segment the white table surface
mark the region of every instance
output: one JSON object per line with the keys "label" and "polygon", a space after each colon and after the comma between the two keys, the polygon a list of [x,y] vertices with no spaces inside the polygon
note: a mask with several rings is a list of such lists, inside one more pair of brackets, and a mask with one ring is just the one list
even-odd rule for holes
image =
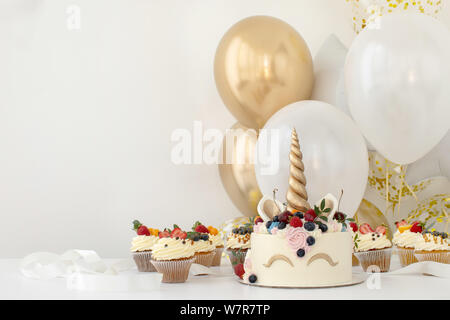
{"label": "white table surface", "polygon": [[[367,283],[346,287],[311,289],[283,289],[252,287],[238,283],[237,278],[233,274],[228,260],[223,259],[222,266],[213,268],[218,275],[198,276],[190,276],[187,282],[179,284],[168,284],[156,282],[153,287],[143,291],[114,292],[102,291],[86,291],[68,290],[65,278],[59,278],[47,280],[37,280],[26,278],[19,272],[20,259],[1,259],[0,264],[0,299],[192,299],[196,300],[221,299],[250,299],[254,300],[275,299],[333,299],[450,299],[450,279],[446,279],[418,274],[398,275],[381,274],[380,289],[369,289]],[[391,271],[400,268],[397,256],[393,256]],[[362,269],[358,267],[353,267],[355,273],[361,273]],[[138,274],[137,270],[131,270],[130,274]],[[159,275],[150,273],[145,275],[150,277]]]}

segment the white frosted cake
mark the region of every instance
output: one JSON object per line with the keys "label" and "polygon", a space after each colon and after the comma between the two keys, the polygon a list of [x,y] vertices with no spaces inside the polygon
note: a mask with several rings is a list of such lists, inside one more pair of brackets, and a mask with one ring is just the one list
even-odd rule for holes
{"label": "white frosted cake", "polygon": [[263,197],[258,206],[258,212],[264,221],[255,225],[251,237],[251,248],[247,253],[244,263],[244,282],[256,285],[276,287],[309,287],[332,286],[352,283],[352,260],[353,240],[347,223],[353,220],[338,210],[339,204],[334,196],[328,194],[312,209],[309,203],[306,188],[306,181],[298,137],[295,129],[293,129],[291,141],[289,186],[286,197],[286,209],[281,213],[281,207],[275,198],[275,188],[273,200]]}
{"label": "white frosted cake", "polygon": [[252,249],[248,252],[244,279],[248,282],[251,275],[255,275],[257,278],[256,284],[267,286],[293,287],[316,286],[332,286],[345,283],[349,283],[352,279],[352,241],[350,233],[346,232],[323,234],[311,248],[311,250],[302,257],[299,257],[289,244],[287,238],[274,235],[253,233],[251,237]]}

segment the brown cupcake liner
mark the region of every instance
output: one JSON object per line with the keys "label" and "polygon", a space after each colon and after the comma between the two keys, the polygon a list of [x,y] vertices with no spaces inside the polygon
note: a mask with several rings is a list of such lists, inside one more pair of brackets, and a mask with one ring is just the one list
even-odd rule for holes
{"label": "brown cupcake liner", "polygon": [[194,261],[193,263],[199,264],[208,267],[210,267],[212,263],[213,259],[215,255],[215,250],[208,252],[197,252],[194,257]]}
{"label": "brown cupcake liner", "polygon": [[152,263],[151,264],[152,251],[143,251],[141,252],[134,252],[133,254],[133,258],[135,262],[139,272],[156,272],[156,270]]}
{"label": "brown cupcake liner", "polygon": [[358,266],[360,265],[359,261],[353,253],[352,255],[352,266]]}
{"label": "brown cupcake liner", "polygon": [[233,266],[237,264],[243,264],[245,260],[245,259],[248,249],[227,249],[227,253],[229,258],[232,265]]}
{"label": "brown cupcake liner", "polygon": [[153,260],[151,261],[155,267],[158,272],[163,274],[162,283],[181,283],[186,281],[189,275],[190,266],[191,266],[195,259],[193,257],[188,259],[168,260]]}
{"label": "brown cupcake liner", "polygon": [[415,251],[414,254],[418,261],[422,262],[423,261],[432,261],[440,263],[449,264],[450,264],[450,251],[447,251],[444,250],[440,251]]}
{"label": "brown cupcake liner", "polygon": [[387,248],[383,249],[378,249],[366,251],[358,252],[354,253],[361,265],[364,271],[368,270],[370,266],[377,266],[380,272],[389,272],[390,267],[392,248]]}
{"label": "brown cupcake liner", "polygon": [[224,248],[222,247],[216,247],[215,252],[215,254],[213,258],[211,266],[220,266],[221,262],[222,255]]}
{"label": "brown cupcake liner", "polygon": [[418,261],[414,254],[414,249],[412,248],[397,247],[397,253],[399,257],[400,262],[402,267],[404,267],[414,263],[418,262]]}

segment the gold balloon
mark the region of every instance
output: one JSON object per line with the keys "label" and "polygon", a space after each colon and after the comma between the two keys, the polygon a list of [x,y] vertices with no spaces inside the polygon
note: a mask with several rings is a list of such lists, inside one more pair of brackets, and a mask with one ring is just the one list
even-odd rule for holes
{"label": "gold balloon", "polygon": [[[257,139],[257,134],[255,130],[247,131],[249,129],[238,122],[231,127],[231,131],[226,134],[223,141],[222,150],[222,158],[228,154],[233,154],[225,158],[223,164],[219,164],[219,172],[224,187],[229,197],[242,214],[249,217],[257,215],[257,206],[262,195],[257,184],[253,161]],[[235,141],[231,144],[227,144],[231,139]]]}
{"label": "gold balloon", "polygon": [[386,234],[389,239],[392,239],[393,234],[389,227],[389,224],[386,217],[383,214],[376,206],[367,200],[363,199],[354,217],[358,224],[368,223],[374,230],[377,226],[384,225],[386,226],[387,230]]}
{"label": "gold balloon", "polygon": [[312,60],[310,52],[304,40],[296,30],[286,23],[276,18],[265,16],[255,16],[244,19],[232,26],[222,38],[216,52],[214,67],[215,83],[224,103],[239,122],[248,127],[257,129],[262,128],[268,119],[277,111],[288,104],[301,100],[306,100],[310,98],[314,83]]}

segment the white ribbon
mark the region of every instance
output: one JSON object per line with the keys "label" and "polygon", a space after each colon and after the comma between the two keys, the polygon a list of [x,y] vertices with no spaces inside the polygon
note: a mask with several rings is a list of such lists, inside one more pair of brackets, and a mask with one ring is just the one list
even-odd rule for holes
{"label": "white ribbon", "polygon": [[[67,288],[71,290],[90,291],[136,291],[158,289],[160,286],[162,275],[156,272],[137,272],[135,265],[132,259],[127,259],[119,260],[110,265],[100,258],[98,254],[92,250],[69,250],[61,255],[47,252],[39,252],[33,253],[23,258],[20,264],[20,270],[23,275],[28,278],[45,280],[56,278],[66,278],[66,282]],[[219,276],[222,274],[216,270],[197,264],[192,264],[190,270],[190,274],[194,276],[205,275],[212,275]]]}
{"label": "white ribbon", "polygon": [[394,271],[388,272],[387,275],[392,275],[413,274],[424,274],[431,275],[443,278],[446,278],[450,279],[450,265],[431,261],[422,261],[424,262],[419,262],[411,264],[407,266]]}

